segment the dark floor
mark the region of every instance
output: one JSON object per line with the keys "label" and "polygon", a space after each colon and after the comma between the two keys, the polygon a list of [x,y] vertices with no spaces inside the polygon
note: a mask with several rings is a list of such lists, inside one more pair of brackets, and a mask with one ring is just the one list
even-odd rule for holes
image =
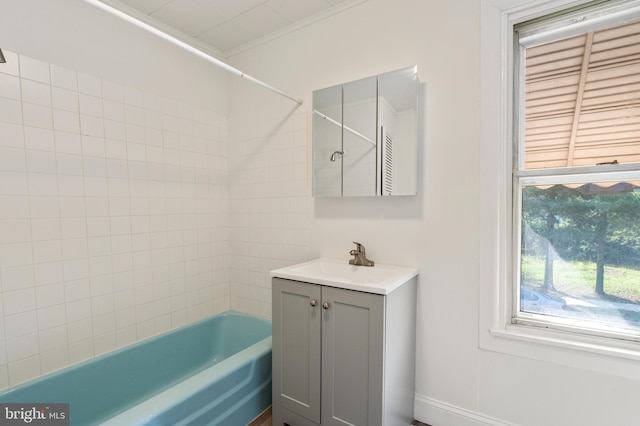
{"label": "dark floor", "polygon": [[271,407],[270,407],[257,418],[252,422],[251,422],[249,426],[271,426],[272,424],[272,418]]}

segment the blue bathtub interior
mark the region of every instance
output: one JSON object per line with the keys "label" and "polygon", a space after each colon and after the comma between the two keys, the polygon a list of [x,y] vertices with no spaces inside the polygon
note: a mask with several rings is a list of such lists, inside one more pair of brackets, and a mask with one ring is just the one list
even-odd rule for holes
{"label": "blue bathtub interior", "polygon": [[[166,425],[190,424],[190,419],[196,424],[246,424],[271,404],[271,354],[270,347],[271,325],[269,321],[233,311],[229,311],[137,343],[0,392],[0,402],[36,403],[70,403],[70,419],[72,425],[91,425],[98,424],[142,402],[264,340],[269,338],[268,352],[239,366],[235,370],[217,374],[217,381],[206,386],[196,394],[177,402],[175,406],[168,407],[162,412],[147,416],[147,421],[141,424]],[[212,405],[215,400],[217,406],[205,414],[203,406]],[[244,403],[250,407],[242,407],[232,412],[233,407]]]}

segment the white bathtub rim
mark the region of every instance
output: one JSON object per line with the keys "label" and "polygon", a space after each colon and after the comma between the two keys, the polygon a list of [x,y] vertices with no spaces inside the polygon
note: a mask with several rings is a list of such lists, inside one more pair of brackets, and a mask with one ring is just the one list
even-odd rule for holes
{"label": "white bathtub rim", "polygon": [[241,351],[167,389],[111,418],[99,424],[103,426],[142,425],[149,423],[156,417],[164,412],[167,408],[178,404],[207,387],[213,382],[252,360],[272,349],[272,337],[269,336]]}

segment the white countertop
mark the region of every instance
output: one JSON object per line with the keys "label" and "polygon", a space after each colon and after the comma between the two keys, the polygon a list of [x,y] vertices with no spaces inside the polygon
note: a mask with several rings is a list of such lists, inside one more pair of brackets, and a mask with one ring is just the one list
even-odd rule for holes
{"label": "white countertop", "polygon": [[372,267],[350,265],[347,259],[339,259],[322,258],[289,266],[271,271],[271,277],[280,278],[352,290],[385,295],[390,293],[412,278],[418,275],[418,269],[413,267],[389,265],[377,263]]}

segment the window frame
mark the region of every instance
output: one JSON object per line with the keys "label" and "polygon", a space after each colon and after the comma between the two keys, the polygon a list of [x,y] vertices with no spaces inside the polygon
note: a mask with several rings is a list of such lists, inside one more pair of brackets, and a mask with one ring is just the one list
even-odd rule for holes
{"label": "window frame", "polygon": [[573,173],[559,173],[558,169],[537,173],[514,173],[513,184],[513,222],[514,226],[513,235],[514,240],[513,245],[513,293],[511,323],[528,326],[548,328],[570,332],[624,340],[632,342],[640,342],[640,330],[635,333],[624,333],[618,328],[595,324],[584,326],[590,322],[564,317],[551,317],[541,314],[520,311],[521,272],[520,267],[521,251],[517,248],[521,247],[522,229],[522,200],[523,186],[540,186],[558,184],[589,183],[594,182],[640,180],[640,164],[614,166],[597,166],[606,170],[593,170],[592,166],[579,171],[571,170]]}
{"label": "window frame", "polygon": [[[480,230],[479,319],[478,328],[480,349],[569,366],[640,379],[640,345],[635,342],[580,333],[571,327],[557,328],[519,324],[512,321],[514,300],[517,296],[513,282],[518,267],[514,263],[513,247],[519,248],[514,239],[514,211],[514,183],[512,169],[515,151],[512,144],[515,128],[512,110],[522,106],[514,103],[514,28],[517,24],[576,6],[587,4],[590,0],[549,0],[542,2],[533,2],[526,0],[481,0],[481,39],[480,44],[481,100],[480,117],[481,121],[480,186],[484,190],[480,200]],[[543,174],[570,176],[574,170],[547,170]],[[640,0],[633,0],[624,4],[640,8]],[[629,165],[617,165],[615,172],[626,171]],[[521,172],[521,177],[531,178],[529,171]]]}
{"label": "window frame", "polygon": [[511,317],[511,323],[526,326],[548,328],[561,331],[636,342],[640,342],[640,332],[626,333],[619,328],[611,327],[605,324],[598,326],[578,318],[574,319],[520,311],[521,276],[522,202],[523,186],[611,181],[640,180],[640,163],[631,163],[611,165],[575,166],[526,170],[525,165],[525,62],[526,48],[564,39],[591,31],[614,26],[640,18],[640,10],[632,6],[633,2],[622,0],[616,0],[610,2],[596,1],[514,25],[513,30],[513,54],[511,61],[513,68],[513,135],[512,194],[512,233],[513,237],[512,250],[513,261]]}

